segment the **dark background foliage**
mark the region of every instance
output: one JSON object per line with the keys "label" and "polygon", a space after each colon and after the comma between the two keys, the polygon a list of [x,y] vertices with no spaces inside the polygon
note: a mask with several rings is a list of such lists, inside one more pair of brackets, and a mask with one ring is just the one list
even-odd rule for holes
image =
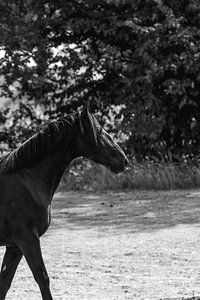
{"label": "dark background foliage", "polygon": [[[27,1],[17,0],[0,0],[0,48],[5,51],[0,61],[0,81],[1,96],[11,98],[14,104],[12,111],[8,108],[0,113],[0,121],[4,126],[0,138],[12,148],[32,134],[45,118],[54,118],[82,107],[90,98],[93,112],[97,112],[102,121],[118,138],[122,138],[123,145],[128,153],[141,161],[145,158],[175,161],[198,158],[200,141],[200,4],[198,0],[97,0],[70,0],[66,1],[56,0]],[[42,114],[36,113],[36,106],[41,108]]]}

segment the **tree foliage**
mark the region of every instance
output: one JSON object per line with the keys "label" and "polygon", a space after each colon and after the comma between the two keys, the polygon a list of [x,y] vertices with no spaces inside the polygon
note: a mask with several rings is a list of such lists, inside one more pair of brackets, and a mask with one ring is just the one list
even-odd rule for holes
{"label": "tree foliage", "polygon": [[[198,156],[200,141],[200,103],[199,99],[200,79],[200,5],[198,0],[135,0],[70,0],[66,1],[56,0],[27,1],[17,0],[0,0],[0,46],[5,52],[0,61],[1,79],[1,92],[3,96],[10,97],[15,104],[20,103],[13,112],[13,121],[8,126],[9,131],[10,145],[14,146],[19,139],[27,138],[41,122],[41,117],[34,112],[33,105],[40,105],[43,109],[45,116],[52,118],[77,109],[83,105],[88,99],[92,100],[94,111],[100,111],[104,117],[104,121],[108,121],[110,109],[115,117],[114,122],[107,122],[114,133],[119,136],[126,135],[125,145],[129,153],[133,153],[138,158],[152,157],[161,160],[179,160]],[[121,109],[113,110],[118,105]],[[6,118],[2,117],[2,123]]]}

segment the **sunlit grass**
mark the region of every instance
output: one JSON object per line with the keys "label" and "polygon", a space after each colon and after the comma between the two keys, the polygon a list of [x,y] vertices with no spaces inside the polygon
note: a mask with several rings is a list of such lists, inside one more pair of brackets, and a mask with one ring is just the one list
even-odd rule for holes
{"label": "sunlit grass", "polygon": [[182,189],[195,188],[200,187],[200,170],[196,165],[165,163],[151,163],[153,162],[138,163],[135,161],[131,162],[129,168],[124,172],[118,175],[112,173],[102,166],[84,160],[76,162],[72,165],[69,173],[65,175],[60,186],[60,189],[65,190],[73,189],[74,190],[94,190],[98,191],[113,190],[127,190],[132,189],[143,190],[141,189],[150,190],[159,190]]}

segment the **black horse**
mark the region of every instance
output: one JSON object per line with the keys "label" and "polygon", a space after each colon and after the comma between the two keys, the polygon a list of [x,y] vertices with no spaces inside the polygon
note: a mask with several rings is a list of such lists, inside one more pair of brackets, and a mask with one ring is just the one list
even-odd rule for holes
{"label": "black horse", "polygon": [[0,279],[0,300],[5,299],[7,293],[18,265],[23,255],[24,255],[27,262],[41,291],[42,299],[47,300],[53,299],[49,287],[49,278],[43,260],[40,245],[39,237],[46,232],[50,224],[50,212],[52,198],[57,187],[66,168],[73,159],[82,156],[105,166],[112,171],[116,173],[123,171],[128,162],[127,158],[121,148],[115,143],[111,137],[99,124],[94,115],[90,114],[88,106],[82,112],[64,116],[57,121],[51,122],[45,125],[34,135],[15,150],[0,158],[0,246],[6,246],[6,250],[1,268]]}

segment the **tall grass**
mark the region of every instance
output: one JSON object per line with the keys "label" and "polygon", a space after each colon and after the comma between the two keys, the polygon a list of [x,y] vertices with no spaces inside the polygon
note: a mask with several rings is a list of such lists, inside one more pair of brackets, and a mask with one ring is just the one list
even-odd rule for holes
{"label": "tall grass", "polygon": [[60,186],[60,190],[93,190],[97,191],[114,190],[124,190],[135,189],[139,190],[143,189],[148,190],[159,190],[182,189],[195,188],[200,187],[200,169],[196,166],[187,164],[159,163],[146,162],[142,163],[132,162],[127,170],[118,175],[112,173],[103,167],[94,163],[83,160],[83,161],[76,163],[72,165],[69,173],[65,175]]}

